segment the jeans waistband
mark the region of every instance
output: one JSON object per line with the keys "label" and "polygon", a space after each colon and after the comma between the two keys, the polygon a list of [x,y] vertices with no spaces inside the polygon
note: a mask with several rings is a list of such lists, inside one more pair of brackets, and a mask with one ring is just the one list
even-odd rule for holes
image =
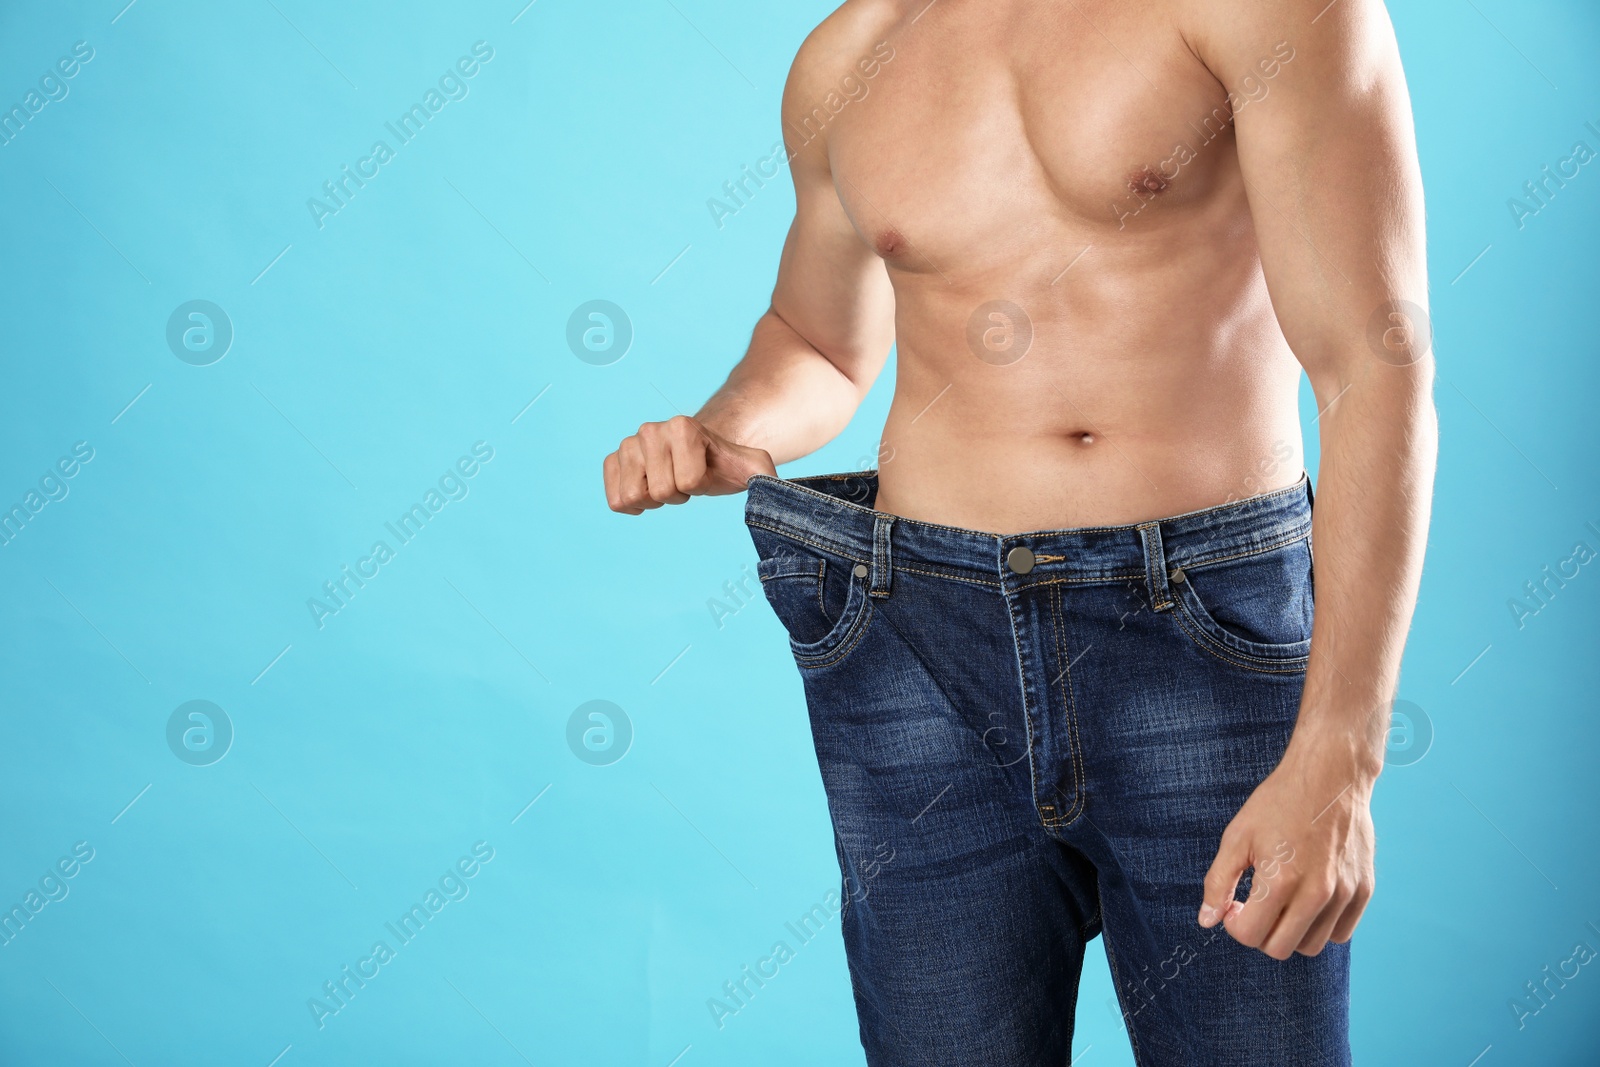
{"label": "jeans waistband", "polygon": [[911,563],[992,582],[1016,577],[1006,560],[1018,546],[1032,551],[1029,579],[1093,581],[1149,578],[1163,588],[1170,569],[1194,567],[1264,551],[1308,537],[1311,530],[1311,486],[1305,473],[1296,485],[1193,512],[1129,525],[1028,531],[1004,536],[888,515],[873,509],[879,484],[876,470],[785,479],[759,474],[748,480],[745,521],[867,564],[884,558],[887,539],[895,568]]}

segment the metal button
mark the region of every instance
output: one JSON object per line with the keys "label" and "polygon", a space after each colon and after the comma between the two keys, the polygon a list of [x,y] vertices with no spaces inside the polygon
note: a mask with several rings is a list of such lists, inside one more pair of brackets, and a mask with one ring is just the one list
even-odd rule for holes
{"label": "metal button", "polygon": [[1009,569],[1018,574],[1027,574],[1035,567],[1035,554],[1025,546],[1018,546],[1013,548],[1007,553],[1006,562]]}
{"label": "metal button", "polygon": [[1177,584],[1183,583],[1186,579],[1186,573],[1180,568],[1175,568],[1170,573],[1169,577],[1171,582]]}
{"label": "metal button", "polygon": [[869,572],[869,568],[864,564],[856,564],[853,570],[854,576],[858,578],[864,578],[868,576]]}

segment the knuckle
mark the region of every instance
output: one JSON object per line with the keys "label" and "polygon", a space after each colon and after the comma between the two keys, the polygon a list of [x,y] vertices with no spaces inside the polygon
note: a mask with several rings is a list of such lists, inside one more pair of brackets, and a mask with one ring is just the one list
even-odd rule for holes
{"label": "knuckle", "polygon": [[682,494],[675,476],[666,476],[652,477],[647,480],[647,493],[649,498],[660,504],[670,503],[681,498]]}

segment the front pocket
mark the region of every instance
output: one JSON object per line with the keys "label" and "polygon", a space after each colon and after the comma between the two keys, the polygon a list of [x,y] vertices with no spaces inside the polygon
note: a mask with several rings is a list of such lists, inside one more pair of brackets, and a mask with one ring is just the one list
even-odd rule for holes
{"label": "front pocket", "polygon": [[1182,580],[1169,579],[1169,592],[1175,603],[1173,613],[1179,626],[1203,650],[1240,667],[1277,672],[1304,670],[1310,652],[1313,611],[1309,544],[1305,539],[1235,560],[1182,568]]}
{"label": "front pocket", "polygon": [[832,628],[832,621],[828,619],[823,601],[824,581],[827,571],[826,560],[812,556],[785,554],[758,560],[757,573],[768,601],[792,638],[802,643],[818,640]]}
{"label": "front pocket", "polygon": [[857,575],[850,560],[787,548],[775,554],[758,560],[756,570],[767,599],[789,636],[791,650],[802,667],[823,665],[842,646],[855,637],[871,609],[867,577]]}

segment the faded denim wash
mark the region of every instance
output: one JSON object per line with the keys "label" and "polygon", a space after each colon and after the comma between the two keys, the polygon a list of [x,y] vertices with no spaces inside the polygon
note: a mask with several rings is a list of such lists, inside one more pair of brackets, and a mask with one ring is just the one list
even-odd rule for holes
{"label": "faded denim wash", "polygon": [[1310,643],[1313,610],[1310,482],[1199,512],[1136,525],[993,535],[877,513],[875,471],[792,479],[752,477],[745,512],[765,593],[786,631],[801,675],[842,874],[842,926],[864,1048],[871,1067],[1034,1067],[1069,1064],[1077,989],[1086,943],[1103,933],[1124,1020],[1139,1067],[1348,1064],[1348,944],[1281,962],[1196,924],[1204,877],[1226,824],[1282,756],[1296,718]]}

